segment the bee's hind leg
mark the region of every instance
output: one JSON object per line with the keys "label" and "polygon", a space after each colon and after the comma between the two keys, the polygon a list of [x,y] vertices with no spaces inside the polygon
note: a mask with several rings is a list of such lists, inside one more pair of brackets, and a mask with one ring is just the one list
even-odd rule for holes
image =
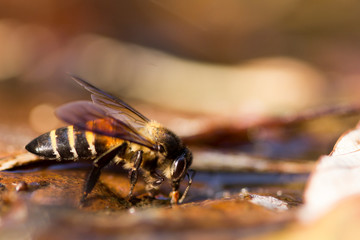
{"label": "bee's hind leg", "polygon": [[134,187],[135,187],[138,178],[139,170],[139,169],[141,165],[143,157],[143,151],[139,150],[133,155],[131,160],[134,164],[132,168],[129,172],[130,186],[130,187],[129,193],[127,197],[129,200],[132,196]]}
{"label": "bee's hind leg", "polygon": [[109,150],[101,155],[93,162],[93,166],[91,170],[87,176],[85,184],[83,190],[83,194],[80,202],[83,204],[88,194],[91,192],[99,178],[101,171],[101,169],[110,163],[111,161],[124,147],[125,146],[121,145],[116,147]]}

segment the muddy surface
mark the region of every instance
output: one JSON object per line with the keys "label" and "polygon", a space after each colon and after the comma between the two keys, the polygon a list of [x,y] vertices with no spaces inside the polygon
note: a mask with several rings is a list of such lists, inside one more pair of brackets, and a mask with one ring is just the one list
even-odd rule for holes
{"label": "muddy surface", "polygon": [[[135,197],[130,200],[126,199],[129,187],[129,181],[126,173],[117,167],[109,168],[104,171],[94,189],[84,204],[80,204],[83,182],[90,165],[82,163],[58,164],[41,167],[41,165],[0,172],[1,224],[2,236],[15,238],[27,235],[37,239],[62,239],[66,238],[89,239],[115,238],[122,236],[132,239],[142,238],[146,239],[157,238],[187,238],[191,239],[201,237],[212,239],[221,238],[230,238],[250,236],[282,228],[294,219],[294,209],[302,203],[301,194],[307,174],[239,173],[219,173],[200,172],[196,175],[196,179],[184,204],[176,206],[170,206],[168,196],[170,188],[165,183],[155,200],[146,196],[143,182],[139,180],[134,192]],[[266,196],[261,201],[254,202],[260,196]],[[274,203],[270,196],[275,198],[280,202]],[[52,234],[57,231],[56,237]]]}
{"label": "muddy surface", "polygon": [[129,187],[128,175],[118,167],[112,166],[104,170],[92,193],[88,197],[84,204],[80,204],[80,200],[85,176],[90,168],[87,163],[74,163],[62,164],[43,161],[37,164],[0,172],[0,239],[117,239],[121,238],[132,239],[271,239],[313,238],[315,236],[330,238],[341,233],[346,238],[358,235],[359,197],[352,197],[340,202],[328,213],[315,222],[308,224],[299,223],[299,213],[302,209],[305,183],[308,179],[308,174],[237,172],[239,173],[199,171],[184,204],[171,206],[168,199],[169,187],[165,183],[155,199],[147,197],[144,190],[144,184],[141,179],[136,186],[133,199],[126,199]]}

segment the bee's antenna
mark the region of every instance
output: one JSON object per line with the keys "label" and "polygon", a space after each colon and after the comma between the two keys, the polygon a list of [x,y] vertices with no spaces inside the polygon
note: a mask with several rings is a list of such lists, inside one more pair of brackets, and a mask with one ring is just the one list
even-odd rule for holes
{"label": "bee's antenna", "polygon": [[[184,192],[179,201],[179,204],[181,204],[184,200],[189,190],[192,183],[194,177],[196,173],[196,171],[191,169],[190,168],[186,174],[189,180],[188,183],[188,185]],[[191,172],[191,176],[190,177],[189,172]]]}

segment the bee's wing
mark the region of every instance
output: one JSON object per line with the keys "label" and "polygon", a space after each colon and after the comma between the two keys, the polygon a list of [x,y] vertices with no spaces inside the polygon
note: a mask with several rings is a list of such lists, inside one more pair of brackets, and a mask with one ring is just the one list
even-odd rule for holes
{"label": "bee's wing", "polygon": [[106,113],[108,115],[123,122],[136,128],[143,127],[150,120],[144,116],[139,112],[121,100],[113,96],[94,86],[82,79],[76,76],[72,75],[70,76],[79,84],[87,90],[92,93],[91,96],[92,100],[95,104],[100,106]]}
{"label": "bee's wing", "polygon": [[118,138],[133,142],[147,147],[151,149],[157,149],[155,143],[138,132],[139,129],[136,129],[132,126],[127,123],[122,121],[121,119],[115,118],[110,114],[102,107],[89,101],[76,101],[63,105],[56,109],[56,115],[61,119],[70,124],[72,124],[84,130],[91,131],[95,133]]}

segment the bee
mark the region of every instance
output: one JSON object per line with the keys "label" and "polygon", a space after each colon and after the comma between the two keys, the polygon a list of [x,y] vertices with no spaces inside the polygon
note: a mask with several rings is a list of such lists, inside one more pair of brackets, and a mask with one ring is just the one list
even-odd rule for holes
{"label": "bee", "polygon": [[[129,172],[130,188],[127,198],[131,198],[140,173],[146,182],[146,190],[153,198],[166,178],[170,181],[172,189],[169,195],[171,204],[182,203],[191,185],[195,172],[189,168],[192,163],[192,153],[184,144],[178,136],[155,121],[149,119],[123,101],[101,90],[82,79],[76,76],[71,76],[77,83],[90,92],[92,101],[74,101],[59,107],[56,111],[56,115],[61,119],[71,125],[50,131],[32,140],[25,148],[30,152],[46,159],[62,161],[67,160],[85,160],[92,161],[92,169],[88,174],[84,185],[81,203],[85,201],[87,195],[91,192],[99,178],[102,169],[110,163],[120,164]],[[179,191],[180,183],[186,175],[188,179],[188,184],[181,198]]]}

